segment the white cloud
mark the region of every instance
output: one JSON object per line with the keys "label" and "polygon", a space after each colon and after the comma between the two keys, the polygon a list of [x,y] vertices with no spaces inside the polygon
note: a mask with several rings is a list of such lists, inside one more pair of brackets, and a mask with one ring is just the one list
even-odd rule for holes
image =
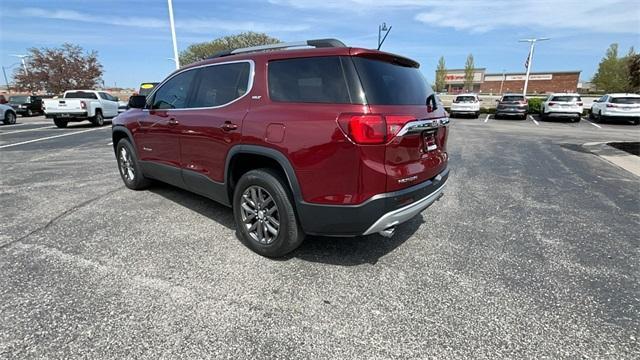
{"label": "white cloud", "polygon": [[[265,23],[250,21],[242,21],[226,20],[207,18],[206,20],[200,19],[192,19],[182,20],[176,19],[176,28],[180,31],[188,33],[203,34],[210,34],[216,31],[234,32],[241,31],[272,32],[274,33],[281,32],[296,32],[306,30],[310,26],[303,24],[283,24]],[[27,8],[20,11],[21,14],[31,17],[93,23],[98,24],[146,28],[163,28],[168,29],[169,24],[167,19],[148,17],[139,17],[99,16],[72,10],[57,10],[51,11],[39,8]]]}
{"label": "white cloud", "polygon": [[525,27],[536,30],[559,29],[578,30],[587,33],[640,33],[640,0],[595,0],[591,1],[577,0],[457,0],[453,1],[437,0],[268,0],[273,4],[306,10],[347,11],[360,13],[371,11],[410,11],[415,14],[415,20],[436,27],[447,27],[470,32],[484,32],[506,28]]}
{"label": "white cloud", "polygon": [[427,9],[416,15],[415,19],[429,25],[441,27],[451,27],[458,30],[464,30],[472,32],[483,32],[511,27],[526,27],[543,30],[550,29],[567,29],[580,30],[586,33],[640,33],[640,3],[633,1],[621,1],[611,0],[591,1],[569,0],[560,1],[554,0],[521,1],[515,2],[506,0],[478,1],[463,0],[454,2],[426,1]]}

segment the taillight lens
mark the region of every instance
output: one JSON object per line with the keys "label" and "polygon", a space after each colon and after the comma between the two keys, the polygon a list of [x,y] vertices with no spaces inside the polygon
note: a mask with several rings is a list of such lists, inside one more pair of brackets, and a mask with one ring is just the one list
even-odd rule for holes
{"label": "taillight lens", "polygon": [[615,107],[617,107],[617,105],[611,104],[607,103],[609,104],[606,104],[606,107],[610,108]]}
{"label": "taillight lens", "polygon": [[80,104],[82,109],[86,109],[86,103],[83,101],[81,101]]}
{"label": "taillight lens", "polygon": [[577,102],[578,107],[579,106],[583,106],[583,102]]}
{"label": "taillight lens", "polygon": [[338,123],[341,128],[354,143],[367,145],[382,144],[387,142],[397,135],[404,125],[408,122],[416,118],[412,116],[398,115],[389,115],[385,116],[377,114],[341,114],[338,118]]}
{"label": "taillight lens", "polygon": [[551,102],[550,101],[549,106],[553,106],[557,104],[555,102]]}

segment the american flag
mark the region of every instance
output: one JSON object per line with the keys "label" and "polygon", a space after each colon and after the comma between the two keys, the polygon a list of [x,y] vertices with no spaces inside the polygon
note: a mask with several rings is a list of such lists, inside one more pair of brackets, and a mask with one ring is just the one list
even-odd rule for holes
{"label": "american flag", "polygon": [[529,52],[529,53],[526,60],[524,65],[525,67],[525,69],[529,67],[530,58],[531,56],[531,52]]}

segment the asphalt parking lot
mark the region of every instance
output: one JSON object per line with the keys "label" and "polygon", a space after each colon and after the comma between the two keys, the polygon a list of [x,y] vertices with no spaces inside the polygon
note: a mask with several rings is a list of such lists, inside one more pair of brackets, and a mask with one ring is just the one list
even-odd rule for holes
{"label": "asphalt parking lot", "polygon": [[209,200],[160,183],[145,192],[126,190],[117,172],[108,126],[95,128],[84,122],[59,130],[44,118],[19,118],[16,125],[0,126],[1,195],[3,212],[0,224],[0,358],[546,358],[640,358],[640,178],[583,150],[581,143],[640,140],[640,125],[544,122],[533,116],[525,120],[499,120],[483,114],[479,119],[452,119],[449,145],[451,176],[444,198],[397,230],[395,237],[330,238],[310,237],[288,258],[275,261],[260,257],[241,245],[235,236],[232,211]]}

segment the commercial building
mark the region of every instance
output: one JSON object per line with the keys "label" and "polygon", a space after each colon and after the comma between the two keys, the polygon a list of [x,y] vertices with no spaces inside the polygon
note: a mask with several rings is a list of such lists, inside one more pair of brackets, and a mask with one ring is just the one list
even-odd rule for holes
{"label": "commercial building", "polygon": [[[526,73],[486,73],[485,68],[476,68],[474,71],[472,88],[471,92],[490,94],[496,94],[512,92],[518,93],[523,91],[526,75]],[[528,91],[529,94],[541,94],[553,92],[576,92],[581,71],[563,71],[531,72],[529,76]],[[464,92],[464,69],[448,69],[445,75],[445,91],[448,93],[457,93]]]}

